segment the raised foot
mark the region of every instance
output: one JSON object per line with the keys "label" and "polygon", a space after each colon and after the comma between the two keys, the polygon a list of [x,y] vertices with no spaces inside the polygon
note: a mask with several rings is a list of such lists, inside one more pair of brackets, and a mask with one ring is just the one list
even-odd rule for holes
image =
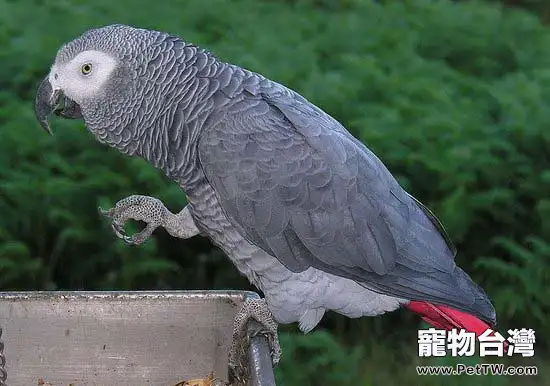
{"label": "raised foot", "polygon": [[[164,227],[167,232],[171,235],[178,238],[185,239],[198,235],[200,232],[195,223],[188,205],[176,214],[169,211],[159,199],[153,197],[140,195],[133,195],[118,201],[114,208],[106,210],[99,208],[100,213],[112,220],[112,227],[115,234],[127,243],[136,245],[142,243],[151,236],[152,232],[159,226]],[[147,226],[141,231],[131,236],[127,236],[124,230],[124,224],[130,219],[147,222]]]}
{"label": "raised foot", "polygon": [[[247,299],[244,303],[241,309],[235,317],[233,333],[233,339],[229,354],[229,362],[230,380],[231,384],[247,384],[248,374],[248,355],[249,339],[259,334],[265,335],[268,341],[271,352],[271,356],[273,367],[277,366],[279,362],[281,354],[281,350],[277,330],[277,324],[273,318],[269,310],[265,299]],[[248,329],[248,322],[252,319],[256,320],[262,327],[251,333]]]}
{"label": "raised foot", "polygon": [[[160,200],[153,197],[140,195],[132,195],[117,202],[114,208],[107,209],[98,208],[100,213],[112,220],[111,226],[115,234],[126,243],[134,245],[139,245],[149,238],[155,229],[160,226],[164,226],[168,217],[171,213]],[[144,221],[147,225],[143,230],[131,236],[127,235],[124,229],[124,225],[129,220]]]}

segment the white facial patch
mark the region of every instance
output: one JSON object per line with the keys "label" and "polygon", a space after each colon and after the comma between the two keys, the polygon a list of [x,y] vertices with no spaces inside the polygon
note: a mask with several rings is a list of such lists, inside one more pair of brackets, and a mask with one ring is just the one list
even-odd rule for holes
{"label": "white facial patch", "polygon": [[65,95],[77,103],[82,103],[85,99],[92,98],[101,92],[103,87],[110,77],[117,64],[116,59],[105,53],[100,51],[88,50],[80,53],[67,64],[59,64],[55,63],[52,67],[49,76],[49,80],[53,89],[61,89]]}

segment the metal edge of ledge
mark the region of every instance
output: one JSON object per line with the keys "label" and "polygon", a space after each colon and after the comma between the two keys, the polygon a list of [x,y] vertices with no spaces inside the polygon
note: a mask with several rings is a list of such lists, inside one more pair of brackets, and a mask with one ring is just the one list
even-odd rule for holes
{"label": "metal edge of ledge", "polygon": [[215,298],[223,298],[229,296],[242,298],[244,300],[248,298],[259,298],[258,294],[251,291],[229,290],[161,290],[109,291],[104,291],[0,291],[0,298],[16,301],[28,299],[29,300],[49,298],[66,299],[76,299],[119,298],[129,299],[152,298],[176,298],[178,297],[203,299]]}

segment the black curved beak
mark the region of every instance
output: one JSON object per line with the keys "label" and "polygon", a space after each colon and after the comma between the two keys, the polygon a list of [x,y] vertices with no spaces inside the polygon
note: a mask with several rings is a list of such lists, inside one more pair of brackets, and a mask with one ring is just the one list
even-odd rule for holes
{"label": "black curved beak", "polygon": [[35,100],[34,110],[36,118],[43,129],[51,135],[54,135],[49,124],[48,117],[53,113],[58,116],[69,119],[80,119],[82,118],[80,106],[69,98],[64,95],[61,90],[53,90],[48,78],[46,76],[41,82],[38,88]]}

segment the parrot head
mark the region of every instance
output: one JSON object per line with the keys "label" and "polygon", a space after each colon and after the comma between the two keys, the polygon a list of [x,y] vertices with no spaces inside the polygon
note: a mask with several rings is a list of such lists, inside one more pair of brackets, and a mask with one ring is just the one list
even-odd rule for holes
{"label": "parrot head", "polygon": [[[130,138],[132,133],[122,131],[130,130],[134,112],[138,111],[143,98],[148,79],[146,75],[150,69],[154,48],[154,43],[160,33],[118,24],[90,30],[61,47],[58,52],[48,74],[41,82],[36,93],[34,109],[36,117],[43,129],[52,134],[48,119],[51,114],[70,119],[83,119],[87,127],[100,141],[107,142],[120,141],[122,137]],[[117,134],[116,138],[112,135],[113,131]]]}

